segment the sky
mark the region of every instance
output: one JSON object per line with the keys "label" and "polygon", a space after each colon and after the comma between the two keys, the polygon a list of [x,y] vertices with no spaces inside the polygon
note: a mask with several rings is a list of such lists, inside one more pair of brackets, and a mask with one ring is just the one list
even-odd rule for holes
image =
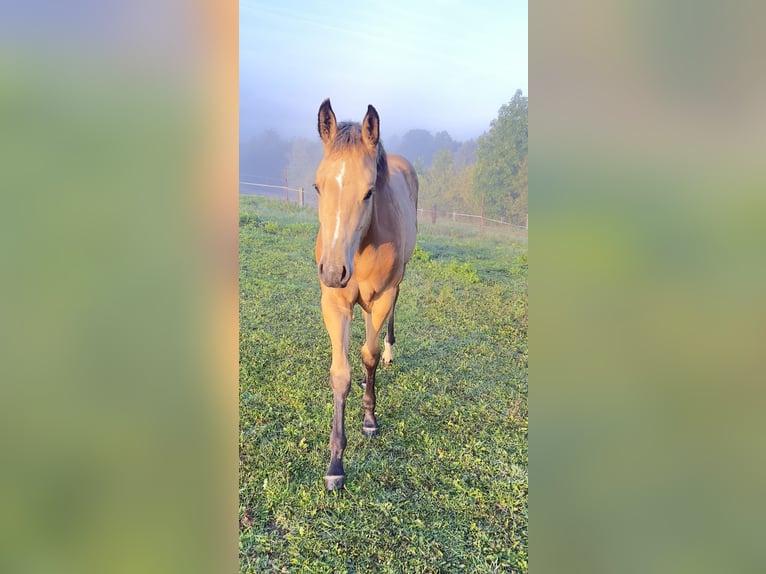
{"label": "sky", "polygon": [[298,0],[274,1],[240,0],[240,140],[245,140],[267,129],[274,129],[284,137],[316,137],[316,114],[322,101],[329,97],[338,120],[361,121],[370,103],[379,111],[382,138],[401,136],[410,129],[426,129],[434,133],[446,130],[457,142],[475,138],[488,130],[500,107],[511,99],[517,89],[528,95],[527,1],[511,0],[490,1],[435,0],[423,3],[412,0]]}

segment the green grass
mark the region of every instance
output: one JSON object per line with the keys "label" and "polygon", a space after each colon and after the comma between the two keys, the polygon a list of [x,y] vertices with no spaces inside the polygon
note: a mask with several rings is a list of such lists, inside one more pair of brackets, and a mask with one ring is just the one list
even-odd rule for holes
{"label": "green grass", "polygon": [[328,459],[333,396],[329,384],[330,345],[319,309],[320,290],[313,260],[316,212],[257,197],[244,197],[240,204],[240,563],[241,572],[527,572],[527,244],[500,239],[421,232],[402,287],[397,310],[395,364],[378,370],[376,411],[381,430],[376,439],[363,437],[360,381],[363,373],[359,354],[365,331],[359,310],[352,325],[350,358],[354,381],[347,405],[346,487],[340,492],[325,492],[322,482]]}

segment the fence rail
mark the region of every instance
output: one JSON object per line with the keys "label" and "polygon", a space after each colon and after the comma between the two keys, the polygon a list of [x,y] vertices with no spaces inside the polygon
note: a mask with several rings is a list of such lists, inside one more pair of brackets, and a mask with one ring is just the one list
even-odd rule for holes
{"label": "fence rail", "polygon": [[[521,225],[507,221],[490,218],[482,215],[460,213],[455,211],[438,211],[436,204],[429,209],[421,207],[417,209],[419,219],[430,220],[432,224],[437,224],[437,220],[448,221],[459,223],[458,217],[478,222],[480,228],[484,229],[487,223],[495,224],[497,229],[517,230],[523,233],[528,232],[528,220],[526,221],[527,225]],[[304,207],[307,203],[303,187],[296,188],[280,185],[240,181],[240,194],[252,194],[275,198],[280,198],[288,202],[293,202]],[[252,192],[243,192],[242,185],[255,190]],[[284,190],[284,195],[267,190]],[[291,199],[290,192],[296,194],[295,200]],[[309,203],[315,206],[315,201]],[[314,198],[313,193],[309,197]]]}
{"label": "fence rail", "polygon": [[255,187],[272,188],[282,189],[286,190],[299,192],[303,190],[303,188],[296,188],[288,187],[280,185],[266,184],[247,182],[240,182],[239,181],[240,185],[257,186]]}
{"label": "fence rail", "polygon": [[528,230],[528,226],[502,220],[493,219],[483,215],[469,214],[461,213],[454,211],[438,211],[435,205],[431,209],[419,208],[418,213],[420,217],[430,216],[433,224],[439,219],[451,219],[454,223],[459,218],[477,219],[482,225],[486,222],[497,224],[520,230]]}
{"label": "fence rail", "polygon": [[[284,198],[288,203],[290,200],[290,192],[296,193],[297,197],[296,201],[300,206],[304,206],[305,196],[304,189],[303,187],[295,188],[282,185],[269,184],[241,181],[240,182],[240,195],[242,192],[241,186],[249,186],[258,189],[277,189],[284,190]],[[282,194],[277,194],[273,192],[257,192],[256,190],[255,194],[270,197],[277,197]]]}

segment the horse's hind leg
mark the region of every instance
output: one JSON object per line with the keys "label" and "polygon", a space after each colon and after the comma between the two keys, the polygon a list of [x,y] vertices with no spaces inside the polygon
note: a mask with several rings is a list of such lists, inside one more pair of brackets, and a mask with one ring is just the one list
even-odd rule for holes
{"label": "horse's hind leg", "polygon": [[390,322],[391,314],[398,290],[384,294],[377,300],[369,313],[364,313],[366,329],[366,341],[362,348],[362,361],[365,367],[366,374],[362,385],[364,389],[363,402],[365,412],[363,426],[363,433],[367,436],[374,436],[379,429],[375,415],[376,398],[375,389],[375,373],[381,357],[379,337],[383,324],[388,317]]}
{"label": "horse's hind leg", "polygon": [[382,356],[383,364],[388,365],[392,364],[394,360],[393,350],[393,346],[395,342],[394,327],[394,322],[395,308],[399,293],[399,288],[397,285],[396,294],[388,317],[387,328],[384,344],[384,351]]}

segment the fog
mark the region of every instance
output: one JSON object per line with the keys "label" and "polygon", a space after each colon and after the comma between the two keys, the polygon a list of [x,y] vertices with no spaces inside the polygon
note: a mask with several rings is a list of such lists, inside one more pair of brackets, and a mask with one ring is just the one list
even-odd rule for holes
{"label": "fog", "polygon": [[332,94],[311,98],[301,94],[279,100],[266,94],[259,94],[257,89],[248,90],[243,87],[240,98],[240,139],[244,141],[267,130],[274,130],[285,138],[302,137],[318,140],[317,129],[317,111],[324,98],[329,97],[338,121],[361,121],[369,104],[374,105],[380,116],[381,131],[384,142],[393,142],[412,129],[424,129],[434,133],[446,131],[456,140],[462,141],[476,138],[489,129],[491,120],[495,118],[499,107],[510,99],[512,92],[494,108],[487,110],[485,114],[458,114],[441,110],[436,102],[431,108],[425,103],[417,107],[411,102],[398,102],[393,98],[371,94],[363,104],[362,96],[350,98],[341,93],[336,96]]}
{"label": "fog", "polygon": [[451,1],[426,6],[395,0],[375,5],[347,2],[322,3],[302,2],[270,3],[244,0],[240,4],[240,139],[244,141],[272,128],[284,138],[303,137],[316,139],[316,113],[322,101],[329,96],[338,120],[361,121],[369,103],[375,106],[381,118],[381,133],[384,141],[395,139],[416,128],[435,132],[445,131],[458,142],[476,138],[488,129],[500,106],[509,101],[517,88],[527,94],[527,2],[472,3]]}

